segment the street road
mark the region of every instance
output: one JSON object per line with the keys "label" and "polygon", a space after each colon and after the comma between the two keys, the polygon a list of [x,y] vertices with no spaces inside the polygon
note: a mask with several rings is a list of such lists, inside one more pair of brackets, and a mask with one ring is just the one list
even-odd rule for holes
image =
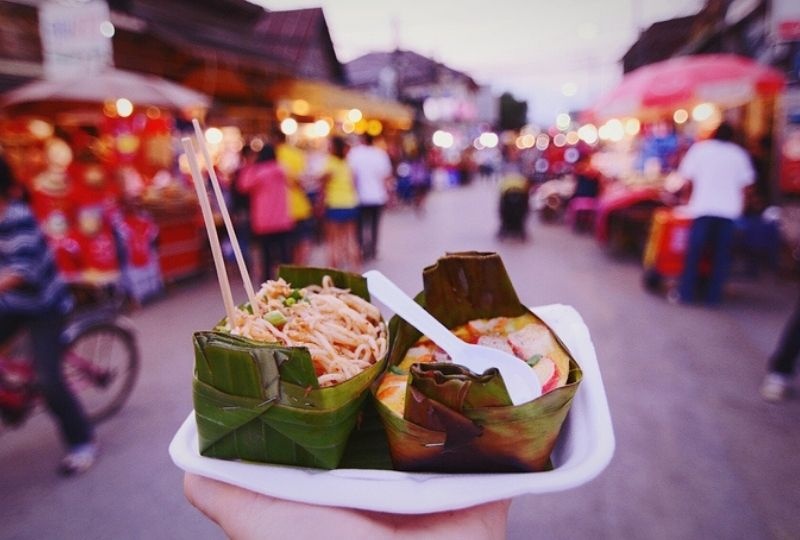
{"label": "street road", "polygon": [[[800,445],[800,399],[777,405],[762,402],[757,390],[767,358],[798,294],[798,286],[766,274],[757,281],[732,281],[725,304],[716,310],[672,305],[642,289],[639,262],[608,257],[591,236],[574,234],[562,225],[543,225],[531,218],[528,243],[496,242],[496,186],[481,184],[462,189],[433,192],[423,215],[406,208],[391,211],[385,217],[378,261],[372,264],[410,292],[421,290],[421,269],[448,251],[475,250],[500,252],[521,298],[530,305],[570,304],[580,312],[592,333],[612,412],[617,444],[614,460],[600,477],[577,489],[545,496],[525,496],[514,499],[509,520],[509,538],[584,539],[777,539],[800,538],[797,497],[800,492],[800,467],[797,456]],[[209,277],[169,288],[167,297],[132,314],[143,354],[141,377],[128,405],[116,416],[97,428],[103,456],[85,476],[63,480],[54,473],[62,451],[53,423],[44,413],[33,418],[23,428],[0,434],[0,539],[198,539],[222,537],[221,532],[188,504],[182,495],[182,474],[166,455],[168,442],[191,409],[192,330],[208,328],[223,314],[215,279]]]}

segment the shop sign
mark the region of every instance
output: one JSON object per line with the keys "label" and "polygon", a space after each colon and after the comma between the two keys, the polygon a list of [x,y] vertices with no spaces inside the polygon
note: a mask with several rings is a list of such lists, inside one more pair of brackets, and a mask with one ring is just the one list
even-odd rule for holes
{"label": "shop sign", "polygon": [[45,73],[48,78],[61,78],[84,74],[95,73],[113,64],[113,56],[110,26],[110,14],[108,4],[102,0],[77,1],[61,0],[48,0],[39,7],[39,29],[43,52]]}

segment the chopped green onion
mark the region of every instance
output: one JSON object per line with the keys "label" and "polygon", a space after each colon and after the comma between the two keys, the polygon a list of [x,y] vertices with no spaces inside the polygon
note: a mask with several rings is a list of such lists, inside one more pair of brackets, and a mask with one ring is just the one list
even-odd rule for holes
{"label": "chopped green onion", "polygon": [[287,321],[286,317],[279,311],[275,310],[276,311],[271,311],[263,315],[262,317],[264,320],[277,327],[283,326]]}
{"label": "chopped green onion", "polygon": [[534,354],[525,362],[527,362],[529,366],[533,367],[542,359],[542,355],[540,354]]}

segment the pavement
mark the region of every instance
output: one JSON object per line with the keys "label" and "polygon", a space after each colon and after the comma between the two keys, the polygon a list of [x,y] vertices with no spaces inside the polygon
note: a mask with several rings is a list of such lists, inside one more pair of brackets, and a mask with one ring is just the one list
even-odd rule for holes
{"label": "pavement", "polygon": [[[765,403],[757,393],[767,359],[798,295],[798,285],[765,273],[759,280],[735,279],[730,283],[724,305],[715,309],[674,305],[642,289],[640,262],[610,257],[591,236],[575,234],[562,225],[542,225],[533,216],[528,222],[529,242],[497,242],[497,193],[493,184],[477,184],[469,187],[432,193],[423,212],[397,208],[385,214],[378,260],[368,266],[382,271],[410,293],[421,289],[421,269],[449,250],[499,251],[521,298],[532,306],[560,303],[574,306],[588,325],[595,346],[610,406],[617,448],[610,466],[592,482],[561,493],[515,497],[510,512],[508,538],[587,539],[800,539],[797,497],[799,492],[800,398],[777,404]],[[103,454],[95,467],[81,477],[62,479],[55,472],[62,450],[54,425],[46,414],[35,415],[21,428],[0,434],[0,539],[222,538],[221,531],[186,502],[182,492],[182,473],[167,457],[168,442],[191,409],[190,380],[192,369],[191,331],[210,327],[223,313],[215,279],[209,276],[171,287],[165,298],[132,313],[143,355],[139,383],[122,412],[96,428]]]}

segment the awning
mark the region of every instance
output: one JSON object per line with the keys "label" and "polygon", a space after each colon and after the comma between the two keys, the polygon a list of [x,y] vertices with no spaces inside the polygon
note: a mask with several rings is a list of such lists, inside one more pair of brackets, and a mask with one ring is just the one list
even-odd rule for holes
{"label": "awning", "polygon": [[100,73],[83,75],[70,78],[49,80],[45,79],[35,81],[20,87],[0,96],[0,105],[9,106],[28,103],[62,101],[102,103],[109,99],[126,98],[136,104],[157,106],[178,109],[209,106],[211,99],[205,95],[167,80],[151,75],[110,68]]}
{"label": "awning", "polygon": [[333,116],[351,109],[356,108],[360,110],[365,118],[375,118],[400,129],[408,129],[413,124],[414,112],[413,108],[395,101],[381,98],[326,82],[295,79],[278,82],[268,90],[269,97],[277,103],[283,100],[292,101],[302,100],[308,104],[308,115],[315,116],[329,115]]}

